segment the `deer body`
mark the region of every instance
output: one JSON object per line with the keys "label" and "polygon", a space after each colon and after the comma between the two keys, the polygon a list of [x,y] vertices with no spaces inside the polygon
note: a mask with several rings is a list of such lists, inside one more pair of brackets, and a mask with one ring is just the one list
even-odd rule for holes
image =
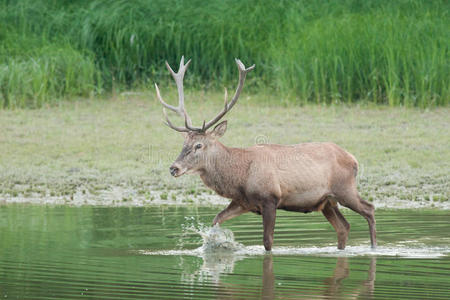
{"label": "deer body", "polygon": [[318,210],[321,201],[328,196],[333,196],[335,188],[339,188],[338,182],[340,178],[345,177],[350,180],[354,179],[357,163],[353,156],[336,145],[331,143],[307,143],[289,146],[269,144],[258,145],[247,149],[229,148],[217,141],[220,145],[216,155],[209,158],[210,163],[203,169],[199,170],[200,177],[206,185],[224,197],[229,198],[252,211],[261,211],[261,203],[252,203],[251,195],[258,195],[261,191],[278,199],[277,207],[283,209],[307,212]]}
{"label": "deer body", "polygon": [[264,144],[242,149],[226,147],[218,140],[226,131],[227,121],[221,122],[210,131],[206,131],[224,116],[236,102],[242,89],[246,73],[252,70],[254,66],[246,69],[240,61],[236,60],[240,73],[239,85],[230,104],[225,93],[225,106],[222,112],[208,123],[204,122],[202,127],[194,127],[184,107],[184,98],[182,84],[184,73],[190,61],[185,65],[182,57],[179,73],[175,73],[168,67],[175,79],[179,93],[179,106],[175,107],[167,104],[163,101],[156,85],[158,99],[163,105],[183,116],[185,120],[185,127],[177,127],[172,124],[165,113],[167,125],[174,129],[185,133],[185,140],[181,153],[170,168],[170,173],[176,177],[189,173],[198,173],[205,184],[222,196],[231,199],[230,204],[214,218],[213,225],[218,224],[247,212],[253,212],[262,215],[264,231],[263,241],[266,250],[271,250],[272,246],[277,209],[302,212],[321,211],[337,232],[339,249],[344,249],[347,239],[350,226],[339,210],[337,203],[349,208],[365,217],[368,222],[372,247],[376,247],[376,237],[374,207],[359,196],[356,183],[358,164],[354,156],[333,143],[305,143],[293,145]]}

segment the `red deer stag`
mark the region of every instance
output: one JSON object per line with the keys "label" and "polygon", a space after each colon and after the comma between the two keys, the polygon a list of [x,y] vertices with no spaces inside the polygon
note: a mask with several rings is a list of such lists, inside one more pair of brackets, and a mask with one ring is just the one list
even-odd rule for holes
{"label": "red deer stag", "polygon": [[[260,144],[244,149],[227,147],[217,140],[226,132],[227,121],[223,121],[208,131],[214,125],[236,104],[242,90],[247,73],[254,69],[254,65],[246,69],[241,60],[235,59],[239,72],[239,82],[233,97],[229,103],[225,91],[225,105],[221,112],[209,122],[203,122],[202,127],[194,127],[184,105],[183,79],[190,62],[185,63],[182,56],[178,73],[174,72],[166,61],[166,65],[176,83],[178,91],[178,106],[169,105],[162,99],[157,84],[155,84],[157,98],[162,104],[167,126],[186,135],[180,155],[170,167],[170,174],[177,177],[187,173],[197,173],[208,187],[216,191],[219,195],[231,199],[231,203],[213,219],[213,225],[218,224],[247,212],[252,212],[262,215],[264,231],[263,242],[266,250],[271,250],[277,209],[301,212],[321,211],[337,232],[338,249],[345,249],[350,226],[338,208],[337,203],[349,208],[363,216],[368,221],[372,249],[376,247],[376,234],[374,212],[374,206],[360,197],[357,191],[356,180],[358,164],[354,156],[333,143],[305,143],[294,145]],[[177,127],[169,120],[165,108],[172,110],[184,118],[184,127]]]}

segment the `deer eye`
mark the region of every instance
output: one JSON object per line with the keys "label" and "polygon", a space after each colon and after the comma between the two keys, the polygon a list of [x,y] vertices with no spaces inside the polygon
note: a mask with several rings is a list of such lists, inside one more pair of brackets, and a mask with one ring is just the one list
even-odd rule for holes
{"label": "deer eye", "polygon": [[202,148],[202,144],[198,143],[200,144],[196,144],[194,148],[196,150]]}

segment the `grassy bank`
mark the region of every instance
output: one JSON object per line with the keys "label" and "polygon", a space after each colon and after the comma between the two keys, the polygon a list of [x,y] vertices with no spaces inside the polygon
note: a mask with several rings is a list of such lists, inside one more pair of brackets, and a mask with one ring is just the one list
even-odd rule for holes
{"label": "grassy bank", "polygon": [[448,13],[450,6],[447,1],[410,0],[406,1],[255,1],[218,0],[210,1],[121,1],[96,0],[92,1],[7,0],[0,2],[0,107],[37,107],[66,98],[93,96],[119,90],[134,90],[168,78],[163,62],[177,63],[182,54],[194,60],[186,84],[215,90],[236,79],[233,57],[239,57],[247,64],[254,63],[258,66],[249,78],[248,88],[285,94],[292,102],[349,103],[360,101],[395,105],[422,106],[447,105],[450,99],[449,56],[450,24]]}
{"label": "grassy bank", "polygon": [[[176,179],[170,176],[168,168],[180,151],[183,139],[180,135],[163,125],[161,107],[152,94],[139,95],[121,95],[116,99],[61,102],[58,106],[33,110],[0,110],[0,200],[44,202],[55,198],[67,203],[82,203],[103,204],[105,200],[114,203],[149,203],[155,200],[188,202],[205,199],[205,189],[198,176],[186,176]],[[412,205],[423,202],[428,206],[439,205],[449,200],[450,141],[447,130],[450,126],[448,116],[450,112],[448,108],[425,110],[402,108],[346,106],[286,106],[272,105],[277,100],[270,96],[245,94],[229,117],[229,128],[223,140],[226,145],[240,147],[254,145],[256,141],[261,142],[288,144],[312,141],[333,141],[354,154],[360,162],[359,184],[362,196],[381,205],[395,206],[396,201],[406,201]],[[186,96],[189,101],[188,108],[197,125],[204,118],[208,119],[221,109],[222,94],[188,91]],[[176,99],[175,93],[164,90],[165,99]]]}

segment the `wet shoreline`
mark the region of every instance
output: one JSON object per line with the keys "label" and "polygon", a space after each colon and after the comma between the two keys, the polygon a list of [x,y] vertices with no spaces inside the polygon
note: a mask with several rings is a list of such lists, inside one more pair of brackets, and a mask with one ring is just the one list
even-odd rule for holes
{"label": "wet shoreline", "polygon": [[[167,205],[172,206],[213,206],[222,207],[228,205],[230,200],[208,192],[198,192],[194,195],[187,195],[181,191],[176,190],[168,192],[165,190],[149,190],[148,195],[140,195],[133,190],[127,189],[116,188],[97,193],[96,195],[80,192],[75,193],[71,199],[61,196],[44,196],[38,195],[34,197],[13,196],[7,195],[0,195],[0,205],[15,204],[50,205],[85,206],[116,207],[138,207]],[[415,201],[403,200],[393,196],[382,200],[376,199],[372,201],[376,209],[433,209],[450,210],[450,201],[433,201],[433,199]]]}

